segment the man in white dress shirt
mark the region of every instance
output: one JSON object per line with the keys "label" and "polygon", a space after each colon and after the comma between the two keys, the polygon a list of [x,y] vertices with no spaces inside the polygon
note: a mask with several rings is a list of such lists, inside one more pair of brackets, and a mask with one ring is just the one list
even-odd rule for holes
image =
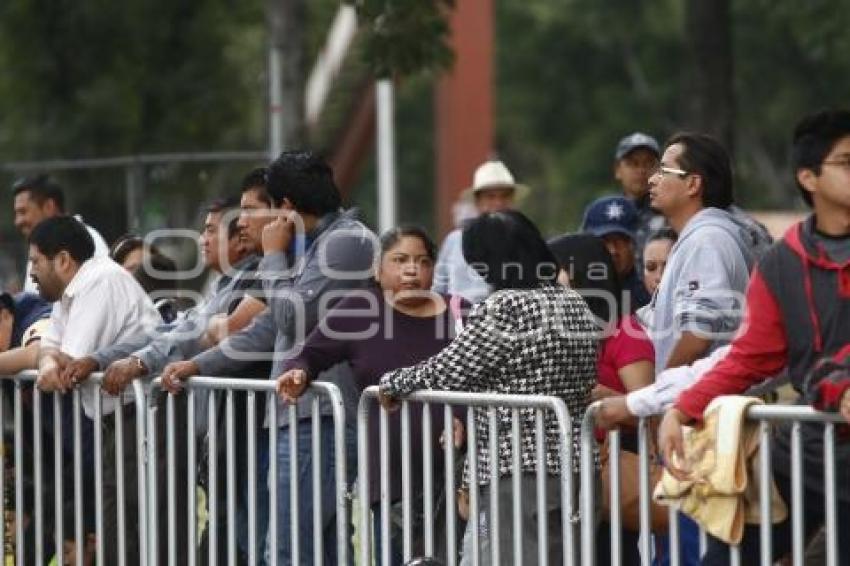
{"label": "man in white dress shirt", "polygon": [[[33,278],[42,297],[54,303],[49,327],[40,344],[37,386],[44,391],[67,391],[75,387],[80,387],[83,409],[89,418],[94,418],[99,391],[92,383],[75,383],[65,369],[70,359],[88,355],[108,345],[130,340],[154,329],[161,319],[151,300],[133,276],[108,257],[94,255],[94,242],[83,224],[71,217],[58,216],[41,221],[31,232],[29,255]],[[104,416],[112,413],[119,401],[126,405],[123,411],[125,488],[125,499],[127,523],[126,542],[128,564],[135,564],[139,560],[135,438],[136,430],[132,391],[120,398],[103,395],[102,410]],[[103,542],[106,564],[117,564],[117,509],[115,440],[116,436],[115,419],[105,417],[102,422],[103,438],[103,488],[104,522]],[[89,490],[83,500],[91,503],[93,493]],[[165,503],[165,497],[161,497],[158,506]]]}
{"label": "man in white dress shirt", "polygon": [[[61,187],[44,174],[32,177],[23,178],[15,182],[12,188],[14,200],[14,224],[24,237],[28,238],[34,227],[43,220],[54,217],[66,215],[64,193]],[[93,240],[95,248],[94,256],[108,256],[108,247],[100,234],[93,228],[84,224]],[[37,293],[36,287],[31,277],[30,265],[28,261],[24,281],[22,287],[25,292]],[[80,217],[76,215],[76,220],[83,221]]]}

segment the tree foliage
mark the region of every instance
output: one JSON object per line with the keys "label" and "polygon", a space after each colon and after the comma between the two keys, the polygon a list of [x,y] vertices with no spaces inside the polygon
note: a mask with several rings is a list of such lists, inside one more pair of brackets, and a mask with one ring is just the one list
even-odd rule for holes
{"label": "tree foliage", "polygon": [[364,36],[364,46],[363,55],[375,77],[406,76],[429,71],[433,72],[442,70],[450,66],[453,60],[453,54],[447,43],[450,31],[446,14],[455,5],[453,0],[348,0],[356,5]]}

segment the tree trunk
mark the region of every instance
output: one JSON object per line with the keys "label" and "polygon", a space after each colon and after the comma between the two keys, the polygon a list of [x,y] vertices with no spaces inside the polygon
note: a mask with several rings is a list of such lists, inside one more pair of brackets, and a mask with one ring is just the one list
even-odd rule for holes
{"label": "tree trunk", "polygon": [[684,77],[685,81],[684,122],[694,129],[713,135],[725,145],[731,154],[734,148],[734,122],[735,118],[733,74],[732,38],[730,0],[687,0],[685,14],[685,33],[687,54]]}

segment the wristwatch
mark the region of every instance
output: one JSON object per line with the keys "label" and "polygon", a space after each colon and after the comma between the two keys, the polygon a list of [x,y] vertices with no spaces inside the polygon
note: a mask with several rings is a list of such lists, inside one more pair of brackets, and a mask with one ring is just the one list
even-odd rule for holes
{"label": "wristwatch", "polygon": [[135,356],[130,356],[134,368],[142,375],[146,375],[149,371],[147,367],[144,363],[139,357]]}

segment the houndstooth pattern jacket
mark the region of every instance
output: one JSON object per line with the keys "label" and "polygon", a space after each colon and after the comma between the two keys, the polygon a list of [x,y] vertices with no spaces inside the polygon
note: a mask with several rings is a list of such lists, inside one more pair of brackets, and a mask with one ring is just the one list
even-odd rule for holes
{"label": "houndstooth pattern jacket", "polygon": [[[442,351],[414,366],[391,371],[382,376],[380,384],[383,393],[392,397],[399,397],[414,391],[424,389],[556,396],[564,399],[572,419],[573,471],[579,472],[580,423],[589,401],[590,391],[596,382],[598,330],[584,301],[577,292],[555,284],[544,284],[533,290],[500,290],[473,308],[461,333]],[[522,472],[536,472],[535,411],[529,408],[520,410]],[[490,476],[489,427],[486,410],[476,410],[478,485],[488,485]],[[499,475],[508,475],[512,472],[511,413],[510,408],[502,408],[498,411]],[[546,468],[551,475],[560,474],[559,438],[557,421],[552,411],[546,411],[544,417],[546,441]],[[464,485],[470,484],[468,461],[464,473]]]}

